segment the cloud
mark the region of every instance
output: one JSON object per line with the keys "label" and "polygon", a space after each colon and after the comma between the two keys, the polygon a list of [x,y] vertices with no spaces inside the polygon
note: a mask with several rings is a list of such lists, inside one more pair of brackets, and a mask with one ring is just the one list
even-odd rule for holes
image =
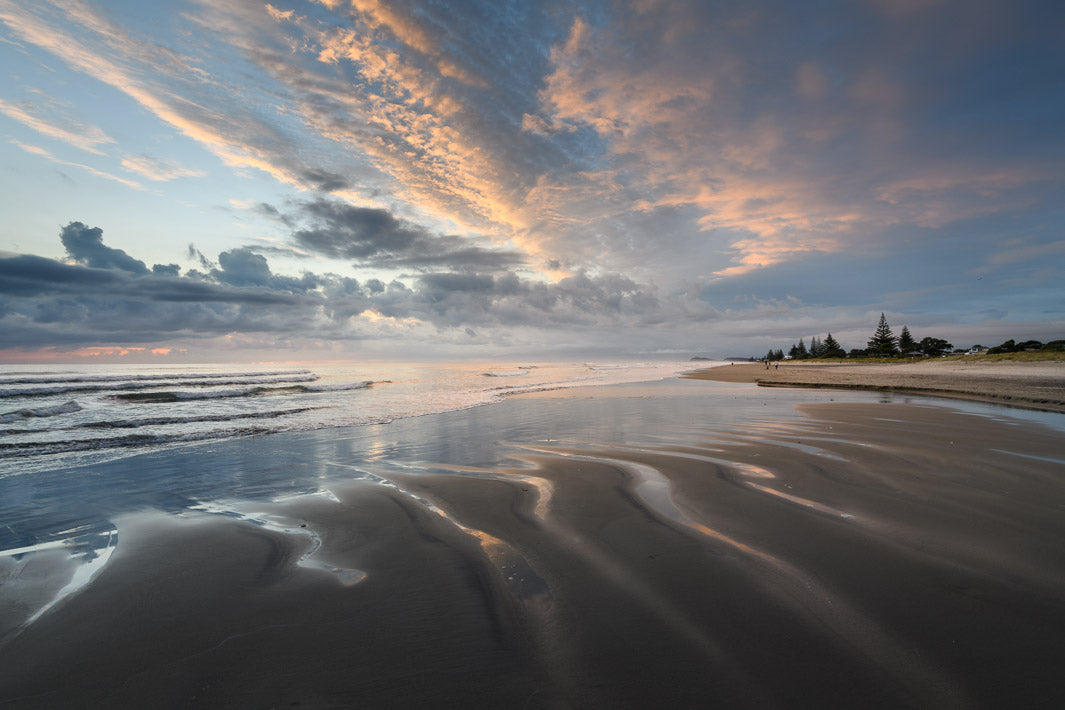
{"label": "cloud", "polygon": [[[1014,92],[1006,86],[1006,72],[991,69],[989,54],[1017,68],[1015,51],[1043,56],[1034,66],[1061,66],[1063,55],[1023,10],[979,13],[958,29],[952,5],[921,2],[922,20],[918,25],[901,18],[869,26],[864,8],[843,5],[824,13],[808,13],[786,3],[758,2],[735,6],[678,2],[657,5],[654,13],[616,11],[577,17],[551,50],[551,67],[539,95],[539,106],[524,119],[525,130],[560,141],[578,130],[593,131],[603,149],[592,170],[544,175],[531,196],[559,229],[547,249],[586,259],[600,254],[619,269],[638,267],[631,251],[623,248],[604,253],[593,239],[605,220],[631,219],[636,209],[689,208],[695,212],[688,224],[655,236],[658,244],[694,245],[693,234],[703,233],[699,256],[689,261],[720,277],[732,277],[776,263],[803,259],[812,253],[865,252],[876,247],[885,232],[899,225],[949,225],[975,216],[1015,211],[1060,158],[1061,140],[1041,131],[1048,116],[1065,119],[1061,102],[1049,99],[1038,73]],[[1022,135],[1023,112],[1004,110],[1009,101],[987,102],[986,87],[1001,84],[1001,93],[1022,94],[1041,135]],[[958,175],[937,191],[915,190],[950,170]],[[1001,187],[1004,175],[1018,178],[1005,189],[986,190],[980,200],[973,195],[984,186]],[[996,149],[1007,144],[1026,149],[1012,155]],[[1042,156],[1027,153],[1042,144],[1050,150]]]}
{"label": "cloud", "polygon": [[498,270],[521,265],[525,260],[520,253],[510,250],[484,248],[473,244],[472,240],[454,235],[434,235],[424,228],[396,217],[389,210],[357,207],[339,201],[319,199],[300,204],[298,215],[283,215],[271,205],[260,205],[259,212],[273,217],[290,226],[302,222],[308,226],[292,231],[292,239],[300,247],[325,256],[355,260],[359,267],[427,269],[440,268],[462,269],[467,271]]}
{"label": "cloud", "polygon": [[167,276],[178,277],[180,274],[180,266],[176,264],[163,265],[161,264],[155,264],[152,268],[153,274],[160,276]]}
{"label": "cloud", "polygon": [[61,141],[79,149],[98,155],[103,154],[98,146],[114,143],[114,139],[98,127],[84,124],[68,118],[60,119],[64,126],[35,115],[37,106],[28,102],[24,104],[16,104],[0,99],[0,112],[45,136]]}
{"label": "cloud", "polygon": [[266,258],[249,246],[220,253],[218,259],[221,269],[212,269],[211,274],[212,278],[221,283],[236,286],[256,286],[267,287],[275,291],[304,292],[314,290],[319,284],[318,277],[306,272],[301,280],[272,273]]}
{"label": "cloud", "polygon": [[[151,270],[121,250],[104,245],[102,230],[74,221],[62,229],[61,238],[77,265],[34,256],[0,257],[0,288],[6,307],[0,315],[0,325],[10,336],[7,346],[29,348],[48,345],[89,346],[113,343],[156,345],[180,338],[205,338],[231,334],[266,334],[286,340],[336,339],[343,341],[367,337],[369,324],[378,332],[386,321],[406,332],[427,328],[458,329],[545,327],[602,328],[658,322],[662,306],[652,290],[620,275],[580,273],[554,284],[523,278],[512,272],[446,271],[420,274],[409,283],[371,279],[364,283],[340,275],[305,273],[299,278],[273,273],[267,259],[250,248],[229,249],[218,255],[218,268],[181,274],[176,265],[157,265]],[[380,319],[363,315],[369,311]]]}
{"label": "cloud", "polygon": [[144,155],[126,157],[122,160],[122,164],[126,169],[139,174],[153,181],[163,182],[185,177],[200,177],[207,175],[205,171],[183,167],[174,163],[163,161]]}
{"label": "cloud", "polygon": [[69,265],[50,259],[29,255],[0,258],[0,291],[14,297],[33,296],[49,292],[61,292],[69,290],[88,289],[105,286],[114,282],[114,276],[107,272]]}
{"label": "cloud", "polygon": [[[0,20],[16,38],[56,55],[71,68],[119,90],[156,117],[198,143],[234,169],[251,168],[265,172],[281,182],[300,187],[322,183],[323,165],[308,165],[301,155],[307,146],[295,147],[271,121],[249,107],[244,86],[220,86],[221,80],[199,66],[210,58],[199,54],[205,47],[199,46],[193,55],[169,49],[165,43],[135,38],[128,30],[80,0],[38,3],[31,7],[0,0]],[[233,36],[270,26],[271,20],[261,4],[255,4],[255,12],[242,15],[239,22],[221,23],[210,31],[224,32],[232,25],[244,24]],[[354,174],[354,160],[345,167]],[[336,182],[325,179],[326,187]]]}
{"label": "cloud", "polygon": [[[835,277],[811,281],[801,261],[783,263],[710,284],[703,291],[666,293],[621,274],[579,271],[554,283],[524,277],[515,272],[435,271],[386,283],[378,279],[359,280],[336,274],[309,272],[297,277],[274,273],[267,258],[248,247],[220,253],[217,268],[181,273],[174,264],[141,271],[138,260],[102,243],[102,231],[74,222],[63,233],[87,263],[70,264],[31,255],[0,258],[0,323],[7,349],[102,347],[106,346],[185,347],[198,340],[219,347],[299,348],[339,356],[347,349],[402,339],[404,352],[439,353],[441,348],[492,347],[521,349],[568,348],[630,351],[656,342],[696,353],[712,342],[714,351],[758,343],[755,354],[828,330],[848,346],[861,345],[881,310],[887,310],[894,322],[908,323],[913,331],[967,343],[993,310],[1019,322],[1030,312],[1065,324],[1065,314],[1016,284],[1023,261],[1059,253],[1060,247],[1018,242],[990,265],[964,249],[966,234],[943,248],[956,256],[960,282],[936,286],[934,258],[915,269],[913,255],[862,262],[842,253],[829,266]],[[942,328],[933,308],[952,295],[965,301],[968,315]],[[1055,326],[1028,328],[1025,336],[1048,340]],[[838,305],[839,293],[864,294],[850,306]],[[1060,269],[1042,275],[1051,283],[1060,283]],[[986,276],[979,282],[970,274],[983,267]],[[873,282],[866,276],[873,268],[879,276]],[[917,315],[903,321],[902,311]],[[1000,322],[994,332],[1006,332]],[[900,308],[883,308],[886,301]]]}
{"label": "cloud", "polygon": [[197,249],[193,243],[189,243],[186,250],[186,258],[195,261],[203,268],[208,270],[214,268],[215,264],[209,259],[199,250]]}
{"label": "cloud", "polygon": [[143,186],[139,183],[135,181],[120,177],[84,164],[69,161],[58,158],[50,152],[40,147],[26,144],[13,139],[9,142],[29,153],[42,157],[54,163],[80,169],[98,177],[117,182],[137,190],[144,190]]}
{"label": "cloud", "polygon": [[93,268],[118,269],[135,274],[146,274],[148,270],[144,263],[131,257],[121,250],[105,246],[102,239],[102,228],[91,228],[80,222],[71,222],[61,230],[60,239],[68,254],[76,261]]}
{"label": "cloud", "polygon": [[349,179],[339,174],[321,169],[304,169],[299,172],[299,176],[303,182],[322,192],[330,193],[345,190],[351,186]]}

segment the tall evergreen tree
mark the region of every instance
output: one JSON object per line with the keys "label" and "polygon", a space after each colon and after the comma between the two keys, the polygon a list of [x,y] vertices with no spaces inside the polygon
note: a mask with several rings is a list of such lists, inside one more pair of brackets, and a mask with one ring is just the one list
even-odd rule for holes
{"label": "tall evergreen tree", "polygon": [[904,326],[898,339],[898,349],[905,355],[919,350],[919,346],[914,340],[907,326]]}
{"label": "tall evergreen tree", "polygon": [[820,338],[816,335],[812,337],[809,352],[810,356],[816,358],[823,356],[823,347]]}
{"label": "tall evergreen tree", "polygon": [[868,342],[869,353],[874,355],[889,356],[894,355],[896,351],[898,340],[893,334],[886,320],[884,313],[882,313],[877,327],[872,338]]}
{"label": "tall evergreen tree", "polygon": [[822,345],[822,356],[825,357],[839,358],[846,357],[846,353],[837,341],[833,337],[829,332]]}
{"label": "tall evergreen tree", "polygon": [[799,358],[805,358],[808,356],[808,352],[802,338],[800,339],[797,350]]}

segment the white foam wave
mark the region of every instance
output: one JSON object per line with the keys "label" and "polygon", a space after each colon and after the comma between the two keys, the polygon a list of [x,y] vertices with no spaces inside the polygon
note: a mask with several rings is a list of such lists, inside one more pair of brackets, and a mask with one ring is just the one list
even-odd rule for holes
{"label": "white foam wave", "polygon": [[625,370],[630,368],[632,366],[625,364],[597,363],[584,363],[584,366],[589,369],[594,371],[609,370]]}
{"label": "white foam wave", "polygon": [[144,446],[195,442],[265,434],[273,430],[263,428],[248,427],[201,432],[174,434],[133,434],[128,436],[55,441],[40,441],[0,444],[0,459],[24,457],[118,448],[140,447]]}
{"label": "white foam wave", "polygon": [[113,381],[106,384],[98,384],[60,385],[56,386],[0,390],[0,398],[35,397],[50,396],[60,394],[101,392],[114,391],[130,391],[147,390],[170,386],[183,387],[201,387],[216,386],[220,384],[231,385],[265,385],[310,382],[317,380],[318,376],[312,373],[292,376],[261,378],[257,377],[233,379],[229,379],[224,382],[196,379],[181,379],[155,380],[148,382]]}
{"label": "white foam wave", "polygon": [[41,377],[14,377],[0,378],[0,385],[4,386],[16,384],[55,384],[109,382],[140,381],[220,379],[276,376],[293,376],[310,374],[311,370],[300,370],[220,373],[182,373],[131,375],[77,375]]}
{"label": "white foam wave", "polygon": [[239,419],[271,419],[298,414],[314,410],[317,407],[302,407],[290,409],[255,412],[243,412],[228,414],[190,416],[182,417],[153,417],[138,419],[129,419],[91,422],[77,425],[68,428],[89,429],[106,429],[117,428],[130,429],[151,426],[232,421]]}
{"label": "white foam wave", "polygon": [[189,391],[155,391],[142,393],[120,394],[112,395],[116,399],[133,402],[161,403],[183,401],[225,399],[257,396],[332,392],[365,389],[373,385],[372,380],[363,382],[329,385],[313,385],[276,383],[280,386],[265,386],[243,389],[214,390],[201,392]]}
{"label": "white foam wave", "polygon": [[331,392],[340,391],[359,390],[368,388],[375,384],[373,381],[363,381],[361,382],[344,384],[330,385],[323,385],[305,386],[303,389],[308,392]]}
{"label": "white foam wave", "polygon": [[50,407],[46,407],[33,409],[22,409],[2,414],[0,414],[0,423],[9,423],[30,418],[40,418],[49,417],[81,411],[82,407],[72,400],[63,404]]}

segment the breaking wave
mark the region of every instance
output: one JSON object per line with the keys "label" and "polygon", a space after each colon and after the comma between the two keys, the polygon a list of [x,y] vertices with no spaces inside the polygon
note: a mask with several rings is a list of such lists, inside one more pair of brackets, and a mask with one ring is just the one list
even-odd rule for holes
{"label": "breaking wave", "polygon": [[207,440],[259,435],[273,432],[273,429],[249,427],[247,428],[227,429],[204,432],[175,434],[134,434],[118,437],[39,442],[9,443],[0,443],[0,458],[14,458],[118,448],[203,441]]}
{"label": "breaking wave", "polygon": [[219,379],[255,377],[276,377],[312,374],[310,370],[272,371],[231,373],[186,373],[131,375],[85,375],[63,376],[5,377],[0,379],[0,386],[20,384],[55,384],[97,382],[156,381],[162,380],[173,381]]}
{"label": "breaking wave", "polygon": [[31,409],[27,408],[0,414],[0,423],[9,423],[31,418],[44,418],[81,411],[82,407],[72,400],[56,406]]}
{"label": "breaking wave", "polygon": [[36,470],[48,463],[94,461],[107,457],[131,455],[142,450],[322,426],[354,420],[361,422],[385,419],[354,405],[373,381],[328,373],[324,382],[319,373],[308,370],[261,369],[251,370],[177,370],[89,372],[69,371],[43,372],[21,375],[9,372],[0,378],[0,403],[10,403],[0,414],[0,478]]}
{"label": "breaking wave", "polygon": [[162,417],[97,421],[82,423],[56,429],[44,429],[40,430],[24,429],[19,430],[13,429],[3,431],[7,434],[34,434],[57,430],[100,429],[133,429],[145,427],[233,421],[243,419],[275,419],[316,410],[323,407],[302,407],[292,409],[209,415]]}
{"label": "breaking wave", "polygon": [[134,391],[154,389],[170,384],[183,387],[214,387],[220,384],[233,385],[278,384],[293,382],[312,382],[318,379],[318,375],[310,374],[290,375],[282,377],[247,377],[228,379],[223,383],[206,379],[156,378],[144,381],[109,380],[94,384],[56,385],[57,386],[0,390],[0,399],[19,397],[41,397],[75,393],[84,393],[118,391]]}
{"label": "breaking wave", "polygon": [[223,399],[285,394],[299,394],[321,392],[330,392],[365,389],[373,385],[372,380],[352,384],[312,386],[306,385],[295,385],[279,387],[257,387],[249,389],[229,390],[219,390],[207,392],[163,391],[142,392],[112,395],[112,399],[130,402],[149,403],[165,403],[198,400]]}

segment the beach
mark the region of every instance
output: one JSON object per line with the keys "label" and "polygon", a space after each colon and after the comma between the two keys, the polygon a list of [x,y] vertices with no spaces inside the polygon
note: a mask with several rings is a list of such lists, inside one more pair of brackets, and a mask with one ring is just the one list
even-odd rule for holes
{"label": "beach", "polygon": [[4,492],[22,508],[43,500],[56,517],[96,521],[116,539],[87,583],[64,595],[76,567],[61,548],[0,557],[0,706],[617,708],[674,707],[1061,707],[1065,694],[1065,460],[1063,415],[896,392],[757,387],[749,381],[758,366],[726,365],[709,371],[734,382],[684,379],[532,392],[496,404],[369,426],[272,434],[144,455],[9,480]]}
{"label": "beach", "polygon": [[769,367],[762,363],[746,363],[702,370],[686,375],[691,378],[733,382],[754,382],[763,386],[863,389],[966,399],[1048,411],[1065,412],[1065,361],[1013,362],[947,361],[931,359],[887,364],[823,363],[800,361],[770,363]]}

